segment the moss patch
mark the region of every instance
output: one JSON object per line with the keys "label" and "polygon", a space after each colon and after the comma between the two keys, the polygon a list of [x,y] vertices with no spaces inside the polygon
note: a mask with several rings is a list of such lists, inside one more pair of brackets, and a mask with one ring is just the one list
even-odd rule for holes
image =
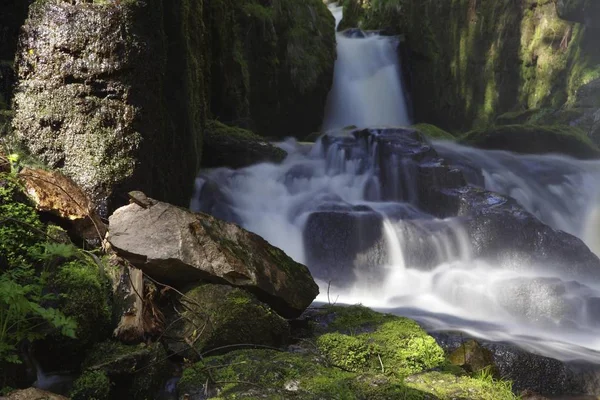
{"label": "moss patch", "polygon": [[204,149],[202,166],[207,168],[222,167],[240,168],[253,164],[261,162],[280,162],[286,157],[287,153],[279,148],[267,142],[259,136],[248,130],[232,126],[228,126],[217,121],[212,120],[207,123],[204,140]]}
{"label": "moss patch", "polygon": [[427,137],[431,139],[452,140],[456,139],[452,134],[444,130],[433,125],[424,123],[412,125],[411,128],[415,129]]}
{"label": "moss patch", "polygon": [[343,307],[331,306],[311,312],[314,330],[309,336],[305,337],[291,351],[257,350],[239,350],[218,356],[207,357],[185,370],[178,388],[180,393],[193,395],[207,392],[210,399],[313,399],[384,400],[453,399],[458,398],[511,400],[516,398],[511,392],[509,383],[496,381],[486,374],[469,377],[458,367],[453,368],[458,374],[450,372],[441,349],[416,323],[407,319],[391,315],[377,313],[362,306]]}
{"label": "moss patch", "polygon": [[74,386],[71,392],[71,399],[76,400],[108,400],[110,397],[111,386],[110,381],[106,375],[106,374],[100,371],[90,371],[85,373],[75,381]]}
{"label": "moss patch", "polygon": [[258,301],[250,294],[244,290],[223,285],[206,284],[197,287],[187,292],[181,300],[185,310],[177,320],[167,332],[168,344],[171,351],[191,359],[197,359],[200,353],[223,346],[238,345],[257,345],[280,346],[287,343],[290,336],[288,322],[280,317],[266,305]]}
{"label": "moss patch", "polygon": [[508,125],[468,132],[461,140],[462,143],[485,149],[505,150],[514,152],[536,154],[555,153],[566,154],[577,158],[588,159],[600,157],[600,150],[582,131],[577,128],[565,126]]}

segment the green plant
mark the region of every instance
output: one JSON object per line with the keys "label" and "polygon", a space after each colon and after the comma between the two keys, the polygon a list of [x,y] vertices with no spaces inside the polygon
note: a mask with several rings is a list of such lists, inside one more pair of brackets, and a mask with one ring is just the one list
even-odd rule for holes
{"label": "green plant", "polygon": [[71,398],[74,400],[105,400],[109,398],[111,385],[110,380],[103,371],[86,371],[75,381],[73,389],[71,393]]}
{"label": "green plant", "polygon": [[17,346],[23,340],[34,340],[45,336],[41,327],[49,325],[56,329],[60,330],[61,334],[68,337],[75,337],[76,323],[58,310],[51,308],[44,308],[40,304],[50,299],[52,295],[46,295],[42,293],[41,277],[36,284],[22,285],[11,279],[7,273],[0,277],[0,361],[6,361],[12,363],[21,363],[16,354]]}

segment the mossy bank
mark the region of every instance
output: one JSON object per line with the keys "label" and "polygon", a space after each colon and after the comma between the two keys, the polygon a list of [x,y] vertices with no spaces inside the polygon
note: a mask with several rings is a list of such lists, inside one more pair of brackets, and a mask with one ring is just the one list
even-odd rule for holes
{"label": "mossy bank", "polygon": [[459,368],[451,367],[444,354],[433,338],[428,335],[413,321],[400,317],[376,313],[361,306],[343,307],[328,306],[308,312],[307,326],[303,332],[297,332],[301,337],[300,341],[286,351],[263,349],[241,349],[217,356],[208,356],[185,370],[179,384],[180,394],[195,400],[207,392],[209,398],[217,399],[263,398],[278,399],[448,399],[460,397],[472,399],[516,399],[510,389],[510,384],[482,375],[471,377]]}

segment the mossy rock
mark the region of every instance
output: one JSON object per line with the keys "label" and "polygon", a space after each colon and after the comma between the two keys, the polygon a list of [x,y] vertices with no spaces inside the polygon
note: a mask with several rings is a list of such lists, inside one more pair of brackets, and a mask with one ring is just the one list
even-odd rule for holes
{"label": "mossy rock", "polygon": [[520,398],[512,393],[512,384],[508,381],[502,381],[496,380],[489,375],[479,375],[474,377],[458,376],[446,373],[436,371],[432,371],[410,376],[405,380],[405,384],[409,387],[429,394],[435,396],[435,398],[453,400],[516,400]]}
{"label": "mossy rock", "polygon": [[[416,400],[425,398],[419,391],[408,388],[401,381],[394,381],[383,374],[375,375],[360,375],[329,366],[324,359],[313,353],[292,353],[269,350],[238,350],[222,356],[209,357],[185,370],[178,386],[178,393],[190,395],[194,399],[204,389],[204,385],[208,382],[209,399],[255,399],[259,398],[316,400],[321,399],[365,399],[373,400],[396,399]],[[210,382],[228,382],[224,384],[215,384]]]}
{"label": "mossy rock", "polygon": [[58,266],[57,271],[52,274],[48,283],[48,288],[58,295],[55,306],[68,317],[72,318],[76,322],[77,326],[74,339],[63,337],[53,333],[40,341],[34,343],[33,349],[43,367],[49,370],[61,370],[67,368],[77,368],[85,356],[85,352],[95,344],[108,338],[114,328],[112,322],[110,283],[97,265],[93,262],[81,260],[72,260]]}
{"label": "mossy rock", "polygon": [[[465,131],[490,125],[497,116],[518,108],[559,108],[573,103],[577,92],[583,86],[600,77],[600,51],[597,45],[598,30],[591,25],[598,25],[597,18],[592,17],[600,8],[596,0],[528,0],[525,5],[521,2],[486,0],[477,1],[461,0],[452,1],[388,0],[344,0],[344,19],[340,28],[346,28],[346,21],[354,20],[348,25],[359,26],[364,29],[383,29],[389,32],[404,35],[411,57],[403,62],[411,71],[410,85],[416,120],[431,123],[451,131]],[[586,24],[577,24],[564,20],[566,13],[561,13],[561,8],[577,9],[576,17],[565,17],[583,23],[581,11],[585,10]]]}
{"label": "mossy rock", "polygon": [[217,121],[213,120],[207,122],[205,132],[203,149],[202,166],[206,168],[222,167],[239,168],[245,167],[260,162],[280,162],[286,157],[287,153],[283,150],[271,144],[261,137],[248,130],[237,127],[228,126]]}
{"label": "mossy rock", "polygon": [[448,132],[434,125],[429,124],[425,123],[421,123],[410,126],[411,127],[430,139],[449,140],[456,140],[455,136]]}
{"label": "mossy rock", "polygon": [[89,371],[84,373],[75,381],[70,397],[73,400],[110,400],[111,385],[110,380],[104,372],[100,371]]}
{"label": "mossy rock", "polygon": [[576,125],[579,120],[584,116],[586,110],[578,108],[558,109],[544,108],[507,112],[497,117],[495,121],[495,125],[520,125],[524,124],[541,125],[558,125],[569,126]]}
{"label": "mossy rock", "polygon": [[384,371],[394,376],[401,377],[427,370],[442,365],[444,361],[444,352],[434,339],[430,336],[415,322],[406,318],[389,315],[378,314],[366,308],[356,306],[344,308],[330,308],[327,312],[333,312],[334,318],[326,329],[335,331],[319,336],[316,343],[323,355],[329,359],[332,364],[344,369],[356,372],[371,371],[369,372]]}
{"label": "mossy rock", "polygon": [[594,159],[600,157],[600,150],[582,131],[576,128],[565,126],[510,125],[471,131],[459,140],[465,144],[484,149],[513,151],[517,153],[534,154],[541,154],[554,153],[567,155],[582,159]]}
{"label": "mossy rock", "polygon": [[251,294],[244,290],[225,285],[204,284],[187,291],[180,300],[183,306],[181,315],[174,316],[175,321],[167,330],[165,335],[169,349],[174,353],[190,359],[197,359],[198,355],[209,350],[238,345],[245,346],[258,345],[278,347],[287,344],[290,335],[289,326],[286,320],[277,315],[269,306],[259,301]]}
{"label": "mossy rock", "polygon": [[[517,400],[510,390],[510,383],[494,381],[489,375],[466,377],[464,370],[448,365],[439,346],[415,322],[401,317],[378,313],[361,306],[342,307],[328,306],[308,311],[306,317],[312,329],[299,343],[284,351],[258,349],[233,351],[224,355],[204,357],[202,361],[185,369],[178,386],[180,395],[189,395],[191,399],[200,399],[206,391],[208,399],[302,399],[387,400],[480,399]],[[416,343],[427,344],[414,346],[409,341]],[[404,357],[410,351],[412,356]]]}
{"label": "mossy rock", "polygon": [[493,353],[490,350],[483,347],[475,340],[469,340],[451,353],[448,358],[452,364],[464,368],[467,372],[474,373],[487,372],[492,374],[493,376],[498,377],[499,373],[494,361]]}
{"label": "mossy rock", "polygon": [[83,377],[92,373],[103,373],[111,382],[113,398],[124,398],[140,400],[151,399],[163,388],[165,382],[170,376],[171,369],[168,363],[166,351],[160,343],[154,343],[150,345],[143,344],[132,346],[110,341],[97,344],[91,350],[83,364],[85,371]]}

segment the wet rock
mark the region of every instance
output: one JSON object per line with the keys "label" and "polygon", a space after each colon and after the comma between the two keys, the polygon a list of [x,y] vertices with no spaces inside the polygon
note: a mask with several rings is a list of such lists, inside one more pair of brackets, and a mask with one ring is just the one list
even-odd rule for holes
{"label": "wet rock", "polygon": [[297,317],[312,301],[318,293],[318,288],[306,267],[295,262],[279,249],[272,246],[262,238],[235,225],[201,213],[196,214],[169,204],[149,199],[153,205],[146,209],[134,203],[119,209],[110,217],[108,240],[117,253],[156,279],[181,285],[203,280],[239,286],[250,291],[284,317]]}
{"label": "wet rock", "polygon": [[[478,340],[481,346],[493,354],[493,360],[502,378],[513,382],[513,391],[518,392],[525,390],[531,390],[544,395],[557,395],[577,393],[585,393],[583,383],[579,378],[577,373],[568,364],[555,359],[545,357],[519,349],[515,345]],[[460,348],[467,339],[462,335],[449,333],[433,333],[432,335],[444,350],[453,352]]]}
{"label": "wet rock", "polygon": [[244,346],[259,345],[278,347],[287,344],[290,336],[289,326],[286,320],[277,315],[265,304],[260,302],[249,293],[241,289],[225,285],[204,284],[188,291],[180,299],[181,305],[179,313],[174,314],[168,324],[164,336],[169,349],[174,354],[192,360],[199,360],[199,355],[209,350],[238,345]]}
{"label": "wet rock", "polygon": [[352,208],[348,210],[334,210],[313,212],[308,218],[303,234],[308,264],[314,272],[315,276],[326,281],[330,281],[335,285],[344,285],[354,282],[357,278],[356,274],[362,272],[366,275],[377,274],[375,269],[365,270],[370,267],[380,265],[386,262],[387,257],[383,235],[383,216],[369,208],[360,210]]}
{"label": "wet rock", "polygon": [[475,373],[486,370],[497,377],[499,376],[497,369],[494,363],[493,355],[491,351],[482,347],[476,340],[470,340],[460,345],[462,346],[455,350],[448,357],[450,362],[455,365],[462,367],[468,372]]}
{"label": "wet rock", "polygon": [[582,23],[592,28],[600,28],[598,21],[600,18],[600,6],[596,1],[590,0],[556,0],[556,9],[560,18],[570,21]]}

